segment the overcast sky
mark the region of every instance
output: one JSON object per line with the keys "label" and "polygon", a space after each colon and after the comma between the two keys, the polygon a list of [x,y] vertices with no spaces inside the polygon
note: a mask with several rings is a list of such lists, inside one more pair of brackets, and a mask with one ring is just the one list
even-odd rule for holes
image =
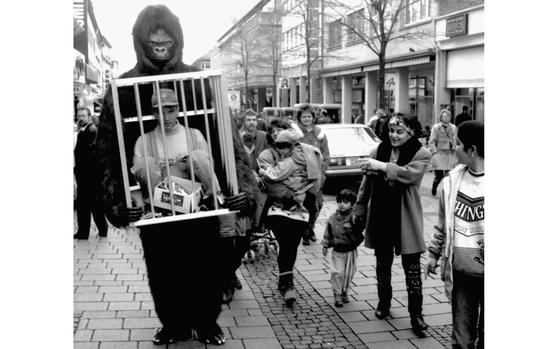
{"label": "overcast sky", "polygon": [[216,43],[219,38],[234,24],[233,20],[238,19],[246,13],[260,1],[258,0],[204,0],[200,1],[194,0],[91,0],[100,31],[112,46],[111,57],[119,62],[119,74],[131,69],[136,61],[131,32],[135,21],[141,10],[148,5],[159,4],[164,4],[179,17],[184,33],[185,47],[183,53],[183,61],[189,64],[209,51]]}

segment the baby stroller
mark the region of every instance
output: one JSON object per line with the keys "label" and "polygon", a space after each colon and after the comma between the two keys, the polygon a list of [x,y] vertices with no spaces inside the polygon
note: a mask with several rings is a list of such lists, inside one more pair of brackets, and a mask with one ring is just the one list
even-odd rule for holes
{"label": "baby stroller", "polygon": [[268,255],[268,252],[271,251],[276,254],[278,253],[279,249],[279,245],[272,231],[263,227],[261,230],[256,228],[250,232],[249,236],[250,238],[250,245],[248,250],[243,257],[242,261],[245,265],[247,262],[254,263],[257,253]]}

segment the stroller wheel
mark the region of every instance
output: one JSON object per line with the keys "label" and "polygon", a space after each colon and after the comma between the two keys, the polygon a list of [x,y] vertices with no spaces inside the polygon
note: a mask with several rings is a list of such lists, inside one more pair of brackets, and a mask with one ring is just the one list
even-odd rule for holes
{"label": "stroller wheel", "polygon": [[255,257],[255,252],[253,250],[249,250],[246,254],[246,262],[244,263],[251,262],[249,263],[254,263]]}

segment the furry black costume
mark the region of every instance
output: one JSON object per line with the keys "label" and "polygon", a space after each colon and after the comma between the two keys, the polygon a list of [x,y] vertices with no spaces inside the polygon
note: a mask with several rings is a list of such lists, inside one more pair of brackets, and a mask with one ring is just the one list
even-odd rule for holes
{"label": "furry black costume", "polygon": [[[161,344],[187,338],[190,329],[194,329],[199,339],[208,342],[216,338],[216,332],[222,333],[216,323],[220,311],[221,292],[219,281],[225,277],[228,261],[218,261],[215,256],[227,251],[208,252],[219,243],[218,218],[207,218],[162,225],[154,225],[141,229],[141,234],[150,286],[157,314],[164,327],[156,336],[154,342]],[[152,5],[146,7],[139,15],[133,28],[134,47],[137,55],[137,62],[134,68],[120,76],[120,78],[190,72],[199,70],[182,62],[183,36],[179,19],[165,5]],[[99,167],[102,172],[98,192],[102,195],[107,217],[113,225],[123,226],[138,218],[138,210],[126,208],[116,132],[112,92],[108,90],[106,94],[100,118],[97,142]],[[233,203],[229,208],[241,210],[243,215],[252,215],[255,207],[255,194],[258,189],[256,181],[252,176],[247,155],[232,122],[236,169],[240,195],[226,198],[226,203]],[[123,117],[136,114],[132,88],[119,88],[119,106]],[[140,85],[142,115],[151,114],[150,97],[153,93],[151,85]],[[149,53],[150,45],[161,45],[163,50],[169,50],[170,57],[163,59],[154,59]],[[162,28],[172,39],[162,43],[149,42],[150,35]],[[125,139],[136,141],[137,135],[130,126],[124,125]],[[187,110],[192,103],[192,91],[186,91]],[[128,142],[125,146],[130,166],[132,143]],[[202,105],[200,86],[196,86],[197,105]],[[216,153],[214,159],[219,158],[220,144],[216,143],[211,146]],[[203,124],[195,119],[189,127]],[[209,106],[210,89],[205,86]],[[215,173],[223,178],[223,173]],[[158,334],[162,340],[158,343]]]}

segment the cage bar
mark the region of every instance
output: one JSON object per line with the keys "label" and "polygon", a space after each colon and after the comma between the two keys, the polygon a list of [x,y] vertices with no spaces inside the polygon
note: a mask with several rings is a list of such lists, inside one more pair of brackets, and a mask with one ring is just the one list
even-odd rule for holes
{"label": "cage bar", "polygon": [[[111,85],[115,114],[116,128],[125,194],[125,198],[127,207],[132,207],[130,188],[127,165],[127,146],[123,126],[123,122],[132,127],[131,122],[138,122],[143,155],[146,172],[146,181],[151,218],[144,218],[134,224],[138,226],[201,218],[233,213],[227,209],[218,209],[215,164],[215,159],[212,147],[213,139],[216,135],[213,131],[217,129],[221,169],[225,176],[220,182],[225,182],[227,191],[221,183],[223,195],[238,194],[235,160],[233,149],[232,125],[225,97],[226,93],[221,84],[221,72],[216,70],[206,71],[141,77],[111,80]],[[161,83],[166,83],[166,89],[171,84],[174,91],[180,102],[178,112],[184,123],[190,174],[190,179],[193,183],[193,196],[196,186],[193,160],[194,142],[190,133],[189,117],[194,116],[203,117],[208,154],[210,162],[211,186],[215,210],[193,212],[192,197],[189,206],[189,213],[178,212],[175,202],[176,196],[173,190],[170,167],[170,155],[167,143],[167,136],[164,127],[164,118],[161,100]],[[167,186],[171,216],[167,216],[156,218],[156,209],[154,205],[154,193],[157,185],[153,185],[148,162],[147,150],[148,142],[144,126],[145,121],[156,120],[152,114],[145,115],[146,109],[142,112],[142,97],[139,88],[144,85],[150,85],[158,100],[159,122],[161,129],[162,142],[165,168],[167,172]],[[133,86],[136,115],[122,115],[119,97],[119,88],[128,88]],[[192,109],[189,110],[185,88],[185,84],[190,82],[192,89]],[[200,83],[200,92],[198,96],[202,101],[202,106],[198,105],[195,79]],[[207,98],[214,96],[213,105],[208,105]],[[207,97],[206,86],[212,91],[212,95]],[[214,122],[210,124],[208,117],[212,117]],[[160,163],[156,161],[158,169],[161,171]],[[151,154],[158,158],[159,152],[156,148],[157,154]],[[161,181],[166,180],[162,174]]]}

